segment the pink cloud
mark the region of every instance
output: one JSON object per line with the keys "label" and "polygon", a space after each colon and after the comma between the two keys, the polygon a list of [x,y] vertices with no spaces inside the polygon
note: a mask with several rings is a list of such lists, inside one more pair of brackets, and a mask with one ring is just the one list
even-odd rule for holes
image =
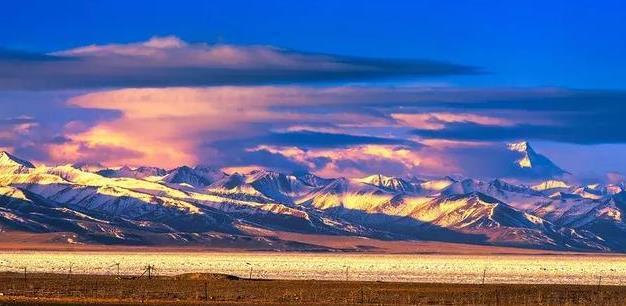
{"label": "pink cloud", "polygon": [[397,120],[404,125],[416,128],[425,129],[443,129],[447,123],[451,123],[466,122],[487,125],[510,126],[516,123],[512,120],[498,117],[466,113],[431,112],[433,113],[417,113],[413,114],[407,113],[397,113],[391,114],[391,117]]}
{"label": "pink cloud", "polygon": [[[296,147],[260,146],[250,150],[263,150],[273,153],[282,155],[292,160],[306,165],[320,176],[335,177],[341,176],[354,177],[359,177],[373,173],[389,171],[388,175],[431,174],[441,174],[457,172],[461,170],[450,161],[445,160],[442,156],[429,148],[415,149],[400,146],[384,145],[361,145],[345,148],[304,150]],[[330,161],[319,168],[315,162],[320,158],[324,158]]]}
{"label": "pink cloud", "polygon": [[269,46],[239,46],[223,44],[188,43],[175,36],[166,36],[164,37],[153,37],[147,41],[123,44],[93,45],[55,52],[50,54],[61,56],[76,56],[84,58],[114,60],[125,65],[134,66],[145,65],[179,67],[196,67],[229,68],[243,69],[272,67],[274,69],[280,68],[292,70],[310,69],[321,70],[336,70],[350,68],[350,64],[334,60],[332,56],[309,54],[304,54],[293,52],[286,52],[282,49]]}
{"label": "pink cloud", "polygon": [[[155,165],[170,167],[187,164],[228,161],[239,167],[262,164],[262,154],[247,160],[243,155],[263,150],[272,153],[324,175],[355,175],[384,168],[397,174],[420,173],[449,173],[462,171],[458,155],[449,155],[449,150],[487,145],[479,142],[432,139],[424,140],[409,133],[412,128],[423,124],[436,129],[445,123],[464,122],[494,125],[511,125],[513,121],[509,117],[491,116],[486,114],[438,112],[425,113],[419,108],[421,104],[431,102],[434,95],[432,88],[363,87],[353,86],[326,87],[264,86],[240,87],[225,86],[204,88],[160,88],[126,89],[96,92],[75,97],[67,101],[68,105],[79,108],[118,111],[119,116],[93,125],[75,120],[66,125],[65,136],[73,141],[49,146],[49,151],[54,161],[63,162],[97,158],[100,163],[108,165]],[[408,145],[393,145],[354,143],[350,146],[334,143],[325,148],[320,140],[317,148],[281,147],[271,143],[273,137],[265,137],[273,133],[296,133],[300,131],[344,135],[406,140]],[[458,90],[439,88],[442,94],[438,99],[454,101],[450,91],[459,94]],[[418,113],[409,113],[410,108],[402,107],[403,113],[398,113],[394,103],[414,106]],[[178,48],[174,40],[152,48]],[[95,155],[93,148],[109,148],[107,154]],[[226,147],[215,147],[213,143],[231,141]],[[253,141],[258,138],[270,141],[247,144],[245,140]],[[467,99],[475,99],[479,94],[469,93]],[[511,95],[507,90],[502,95]],[[272,163],[281,163],[280,158]]]}
{"label": "pink cloud", "polygon": [[[340,132],[353,127],[387,127],[395,124],[393,120],[359,111],[297,112],[298,107],[333,105],[344,102],[355,105],[366,104],[369,102],[350,97],[362,97],[361,88],[341,87],[320,88],[263,86],[257,87],[166,88],[162,89],[128,89],[98,92],[78,96],[69,100],[68,105],[83,108],[113,110],[121,112],[120,117],[86,129],[80,122],[69,122],[66,131],[74,143],[58,145],[52,148],[65,154],[54,154],[55,159],[62,158],[67,161],[79,157],[75,146],[90,147],[98,146],[127,147],[142,154],[131,155],[121,160],[113,157],[100,161],[105,164],[120,163],[134,165],[143,163],[172,166],[182,163],[198,163],[198,147],[208,142],[234,138],[251,137],[269,132],[257,128],[257,124],[266,124],[278,130],[292,131],[306,129]],[[203,159],[219,158],[219,152],[203,149]]]}
{"label": "pink cloud", "polygon": [[492,145],[492,142],[468,141],[462,141],[442,139],[418,139],[419,142],[432,148],[443,149],[449,149],[468,148],[483,147]]}

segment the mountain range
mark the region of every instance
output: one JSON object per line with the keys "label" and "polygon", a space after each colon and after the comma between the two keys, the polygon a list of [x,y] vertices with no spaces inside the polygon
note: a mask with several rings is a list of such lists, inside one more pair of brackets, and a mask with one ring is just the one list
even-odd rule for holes
{"label": "mountain range", "polygon": [[156,246],[252,246],[272,250],[324,250],[314,242],[291,241],[266,234],[280,232],[328,237],[358,237],[390,241],[432,241],[551,250],[609,252],[626,252],[626,223],[621,219],[626,210],[626,187],[623,182],[615,184],[575,184],[570,174],[536,151],[526,141],[508,145],[508,149],[519,154],[521,158],[510,162],[542,179],[530,184],[504,179],[481,180],[461,177],[392,177],[376,174],[360,178],[323,178],[307,172],[284,173],[262,169],[244,173],[226,173],[218,169],[202,166],[165,169],[154,167],[135,167],[103,168],[84,165],[38,166],[5,152],[0,152],[0,229],[3,236],[18,233],[59,234],[59,243]]}

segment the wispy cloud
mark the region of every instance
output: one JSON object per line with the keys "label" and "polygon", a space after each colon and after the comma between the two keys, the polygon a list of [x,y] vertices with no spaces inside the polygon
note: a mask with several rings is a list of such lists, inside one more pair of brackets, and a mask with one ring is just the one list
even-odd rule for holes
{"label": "wispy cloud", "polygon": [[176,37],[165,37],[156,37],[144,42],[121,44],[93,45],[43,54],[14,51],[0,51],[0,90],[47,89],[81,89],[125,87],[215,86],[220,85],[251,85],[285,83],[301,83],[323,81],[352,81],[378,79],[382,78],[457,75],[481,73],[479,68],[430,60],[393,60],[300,52],[262,45],[246,46],[220,44],[188,43]]}

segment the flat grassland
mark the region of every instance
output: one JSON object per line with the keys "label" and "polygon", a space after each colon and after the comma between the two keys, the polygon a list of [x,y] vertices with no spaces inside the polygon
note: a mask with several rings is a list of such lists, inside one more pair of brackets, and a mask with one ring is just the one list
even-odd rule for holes
{"label": "flat grassland", "polygon": [[626,298],[626,255],[563,253],[528,254],[485,254],[481,253],[437,254],[318,253],[169,251],[143,252],[133,249],[123,251],[84,250],[80,251],[38,251],[14,250],[0,251],[0,272],[0,290],[0,305],[202,305],[206,304],[215,305],[623,305]]}
{"label": "flat grassland", "polygon": [[139,304],[162,305],[369,305],[622,305],[626,297],[626,286],[498,284],[446,284],[346,281],[291,280],[272,280],[246,279],[220,274],[186,274],[175,276],[132,276],[23,273],[6,272],[0,274],[0,305],[76,305],[80,304],[97,305],[134,305]]}
{"label": "flat grassland", "polygon": [[69,273],[70,269],[76,274],[105,275],[140,275],[148,265],[154,267],[155,275],[170,276],[187,273],[218,273],[247,278],[252,274],[252,278],[261,279],[349,281],[372,281],[422,283],[435,283],[550,284],[595,285],[599,282],[604,285],[626,285],[626,255],[577,254],[559,255],[518,255],[496,254],[489,255],[415,254],[333,253],[245,252],[117,252],[0,251],[0,271],[21,272],[26,269],[28,273]]}

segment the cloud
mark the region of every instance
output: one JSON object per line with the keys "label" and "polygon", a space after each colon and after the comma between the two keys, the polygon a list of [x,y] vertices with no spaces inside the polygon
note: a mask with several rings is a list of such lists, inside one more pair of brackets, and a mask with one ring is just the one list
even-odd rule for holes
{"label": "cloud", "polygon": [[488,118],[456,120],[436,120],[425,115],[424,124],[416,124],[413,133],[421,137],[462,141],[508,141],[522,139],[542,140],[578,144],[609,144],[626,143],[626,134],[622,133],[623,127],[622,121],[626,114],[626,92],[618,91],[572,91],[562,91],[557,95],[523,97],[512,99],[499,99],[494,97],[480,101],[462,101],[441,103],[437,108],[453,112],[488,114],[490,120],[497,116],[509,122],[500,122],[484,120]]}
{"label": "cloud", "polygon": [[257,142],[275,145],[290,146],[295,146],[303,148],[328,147],[344,147],[365,144],[409,144],[410,142],[406,140],[390,138],[367,136],[356,135],[336,133],[329,133],[301,130],[301,131],[278,133],[272,133],[266,137],[257,138]]}
{"label": "cloud", "polygon": [[[102,161],[118,160],[123,162],[125,160],[135,160],[143,158],[143,154],[139,151],[134,150],[128,147],[124,147],[107,144],[90,143],[82,142],[63,142],[51,144],[48,154],[49,158],[55,160],[64,160],[70,163],[77,163],[98,164]],[[67,159],[68,155],[72,157],[72,161]]]}
{"label": "cloud", "polygon": [[[341,112],[315,113],[297,112],[301,106],[337,103],[337,97],[332,93],[350,89],[333,88],[323,89],[292,87],[261,86],[257,87],[166,88],[162,89],[129,89],[99,92],[74,97],[67,102],[71,106],[90,109],[98,109],[120,112],[119,116],[84,129],[73,132],[74,124],[66,126],[67,135],[74,143],[60,145],[85,148],[107,146],[129,148],[142,154],[105,158],[100,162],[107,163],[139,164],[143,163],[167,166],[175,166],[181,163],[205,163],[209,161],[229,166],[243,162],[237,158],[246,154],[246,162],[257,163],[244,149],[261,144],[288,145],[300,145],[304,147],[330,147],[363,144],[404,144],[407,140],[374,136],[367,133],[350,133],[337,127],[342,124],[349,125],[362,121],[367,122],[385,121],[389,124],[394,121],[362,113],[357,110],[351,113]],[[289,130],[292,125],[308,124],[312,126],[335,126],[338,130],[334,133],[315,131]],[[69,160],[80,157],[76,148],[64,150],[57,147],[57,151],[65,152],[65,158]]]}
{"label": "cloud", "polygon": [[30,130],[38,125],[37,121],[33,118],[28,116],[18,116],[20,117],[15,117],[0,119],[0,129],[7,129],[7,128],[11,130],[11,132],[21,134],[26,133]]}
{"label": "cloud", "polygon": [[352,177],[360,177],[376,173],[385,175],[402,176],[457,175],[488,179],[497,178],[533,178],[532,174],[527,173],[515,165],[514,161],[520,158],[519,154],[509,150],[501,143],[432,143],[414,147],[395,145],[384,145],[372,144],[333,148],[324,148],[304,149],[293,146],[274,146],[262,145],[249,150],[253,152],[266,152],[282,156],[320,175],[331,177],[345,176]]}
{"label": "cloud", "polygon": [[[22,134],[10,132],[0,144],[28,154],[23,157],[56,163],[83,161],[96,161],[108,165],[150,165],[173,167],[182,164],[207,164],[215,166],[244,167],[252,165],[287,170],[309,170],[346,175],[363,173],[369,171],[390,174],[461,174],[473,176],[514,176],[512,160],[519,158],[504,149],[503,142],[522,139],[550,140],[563,148],[566,142],[586,143],[625,142],[620,123],[625,114],[619,102],[624,95],[618,92],[592,92],[557,89],[475,89],[434,86],[397,87],[335,86],[275,86],[224,86],[214,87],[136,88],[80,93],[63,100],[44,101],[43,96],[28,102],[17,103],[0,93],[0,102],[10,106],[0,110],[6,119],[4,124],[36,124]],[[621,160],[616,150],[615,157],[604,156],[598,169],[623,171],[626,167],[622,161],[608,164],[607,160]],[[549,156],[569,170],[576,172],[561,155],[564,150],[553,150],[560,153]]]}
{"label": "cloud", "polygon": [[[408,139],[394,119],[382,113],[371,112],[368,107],[381,101],[359,98],[380,89],[341,87],[318,88],[287,86],[259,86],[255,87],[222,87],[200,88],[128,89],[98,92],[82,95],[69,99],[67,104],[74,107],[118,112],[120,116],[86,127],[71,121],[65,127],[65,136],[73,142],[51,147],[50,151],[63,152],[52,157],[59,163],[84,158],[86,149],[108,146],[116,148],[127,148],[139,154],[108,155],[102,156],[101,163],[112,165],[126,164],[133,165],[146,164],[170,167],[182,164],[208,163],[221,166],[244,166],[250,164],[258,164],[275,167],[281,166],[302,169],[303,165],[278,156],[246,151],[252,147],[261,145],[282,146],[295,146],[301,148],[333,148],[366,145],[401,145],[407,147],[418,148],[420,144]],[[300,110],[309,106],[336,105],[341,103],[352,105],[352,111],[346,111],[308,112]],[[389,134],[398,127],[398,135]],[[415,89],[416,96],[425,89]],[[391,96],[394,90],[389,90],[387,96]],[[385,135],[377,135],[383,130]]]}
{"label": "cloud", "polygon": [[411,147],[392,145],[369,144],[338,148],[328,148],[302,149],[298,147],[278,146],[259,146],[250,150],[257,152],[268,152],[281,155],[293,161],[304,165],[311,171],[323,176],[332,177],[344,176],[351,177],[358,177],[374,173],[381,173],[387,175],[408,175],[420,173],[447,173],[458,171],[459,169],[441,159],[439,154],[428,154],[428,149],[421,147],[417,148]]}
{"label": "cloud", "polygon": [[511,119],[499,118],[491,116],[480,115],[476,114],[458,113],[434,112],[432,113],[397,113],[391,114],[391,117],[401,122],[402,124],[413,127],[428,130],[439,130],[445,128],[447,123],[474,123],[484,125],[492,125],[507,126],[512,124]]}
{"label": "cloud", "polygon": [[0,119],[0,144],[8,145],[12,145],[16,142],[20,140],[19,138],[31,132],[31,130],[37,127],[39,123],[30,117],[25,116],[21,117],[8,118]]}
{"label": "cloud", "polygon": [[93,45],[44,54],[38,54],[15,51],[0,51],[0,90],[65,89],[78,89],[124,87],[214,86],[221,85],[248,85],[329,81],[352,81],[399,77],[442,76],[480,73],[479,69],[467,66],[428,60],[399,60],[368,58],[300,52],[268,46],[245,46],[218,44],[189,43],[175,37],[156,37],[144,42],[121,44]]}
{"label": "cloud", "polygon": [[626,181],[626,176],[621,173],[617,172],[610,172],[606,173],[606,181],[609,183],[614,184],[618,184]]}
{"label": "cloud", "polygon": [[[560,142],[579,144],[595,144],[626,143],[626,135],[618,131],[623,127],[618,122],[612,121],[607,121],[591,122],[584,120],[575,123],[559,122],[561,125],[540,125],[522,124],[511,126],[507,126],[483,125],[469,122],[465,123],[454,123],[448,124],[443,128],[437,130],[429,129],[417,129],[412,132],[421,137],[465,141],[507,141],[524,139],[535,140],[546,140]],[[595,120],[604,120],[601,118],[595,118]]]}
{"label": "cloud", "polygon": [[[351,159],[357,159],[358,151],[362,153],[358,159],[364,162],[369,159],[369,169],[373,169],[373,160],[387,160],[388,165],[386,171],[391,171],[389,167],[393,165],[394,172],[407,173],[406,165],[399,160],[392,161],[392,159],[402,156],[402,151],[406,154],[410,151],[421,147],[421,145],[411,141],[400,139],[332,133],[324,133],[300,130],[295,132],[273,133],[257,137],[225,140],[207,143],[205,147],[214,149],[221,154],[219,160],[223,165],[232,166],[244,166],[252,164],[285,171],[312,171],[326,175],[332,172],[331,168],[336,167],[340,156],[346,156],[347,152],[352,152]],[[393,150],[399,154],[380,154],[385,150]],[[353,167],[344,167],[346,171]],[[343,162],[349,162],[345,157]],[[353,172],[358,172],[354,169],[349,170]]]}
{"label": "cloud", "polygon": [[[300,52],[261,45],[251,46],[191,43],[172,36],[155,38],[142,42],[86,46],[44,54],[0,50],[0,146],[38,161],[51,162],[99,162],[110,165],[158,165],[166,167],[200,163],[241,168],[252,165],[287,170],[314,170],[320,173],[351,176],[367,172],[385,172],[391,174],[452,172],[478,176],[514,176],[510,159],[514,157],[501,146],[503,142],[527,139],[554,143],[555,161],[568,163],[567,151],[614,144],[593,168],[624,171],[626,164],[621,158],[626,140],[622,122],[626,115],[626,92],[540,88],[468,88],[445,86],[318,86],[309,82],[343,83],[353,81],[404,77],[437,76],[482,73],[478,68],[426,60],[393,60]],[[596,156],[601,149],[589,150]]]}

